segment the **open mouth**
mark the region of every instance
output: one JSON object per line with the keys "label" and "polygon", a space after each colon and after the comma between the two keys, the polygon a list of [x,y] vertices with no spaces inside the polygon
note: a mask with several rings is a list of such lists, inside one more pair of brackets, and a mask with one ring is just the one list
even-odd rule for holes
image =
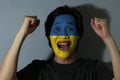
{"label": "open mouth", "polygon": [[65,51],[69,49],[70,47],[70,41],[59,41],[57,44],[59,50],[61,50]]}

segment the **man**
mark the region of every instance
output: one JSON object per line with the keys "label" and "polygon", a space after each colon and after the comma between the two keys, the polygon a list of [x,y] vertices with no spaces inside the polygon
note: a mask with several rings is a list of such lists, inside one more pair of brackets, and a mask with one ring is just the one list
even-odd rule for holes
{"label": "man", "polygon": [[111,58],[113,66],[113,68],[114,76],[112,72],[99,61],[95,60],[96,61],[91,60],[77,59],[76,56],[76,50],[79,49],[77,44],[80,39],[81,39],[83,31],[82,24],[82,18],[78,11],[72,8],[70,8],[66,6],[63,6],[56,9],[48,15],[48,17],[45,23],[45,28],[47,39],[48,37],[49,44],[52,49],[54,53],[54,57],[50,60],[45,61],[41,60],[36,60],[34,61],[26,67],[17,73],[17,64],[20,50],[23,43],[26,37],[31,33],[38,27],[40,20],[35,16],[26,16],[23,21],[22,25],[15,38],[12,45],[7,54],[0,68],[0,80],[16,80],[14,79],[23,80],[109,80],[113,79],[113,77],[117,80],[119,80],[120,78],[120,70],[119,72],[120,63],[119,65],[120,59],[120,53],[118,48],[115,43],[114,39],[110,32],[108,28],[108,24],[106,19],[92,18],[91,21],[91,25],[93,29],[96,33],[103,41],[107,47],[110,53]]}

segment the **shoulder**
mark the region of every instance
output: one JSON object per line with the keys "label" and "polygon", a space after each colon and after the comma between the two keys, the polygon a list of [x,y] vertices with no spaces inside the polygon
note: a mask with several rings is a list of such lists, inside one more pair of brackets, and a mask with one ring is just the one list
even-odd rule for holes
{"label": "shoulder", "polygon": [[26,66],[21,70],[19,72],[23,71],[36,70],[37,70],[45,66],[45,63],[48,61],[42,60],[34,60]]}
{"label": "shoulder", "polygon": [[99,60],[87,59],[83,59],[81,58],[76,61],[80,64],[77,64],[80,66],[92,68],[97,70],[102,69],[108,69],[108,67],[104,64],[107,64],[103,61]]}
{"label": "shoulder", "polygon": [[47,63],[46,62],[45,60],[44,60],[34,60],[29,64],[36,65]]}
{"label": "shoulder", "polygon": [[[99,60],[85,59],[79,59],[79,61],[77,62],[81,63],[77,65],[79,65],[80,72],[82,70],[84,72],[92,74],[92,73],[96,75],[97,76],[99,77],[97,78],[101,78],[98,80],[109,80],[113,78],[113,74],[112,70],[111,70],[106,66],[104,61]],[[105,79],[103,79],[104,77]],[[107,78],[105,78],[105,77],[106,77]]]}
{"label": "shoulder", "polygon": [[34,60],[29,64],[27,65],[38,68],[43,67],[49,62],[46,60]]}
{"label": "shoulder", "polygon": [[20,80],[35,80],[38,76],[40,71],[45,69],[45,67],[44,67],[47,61],[45,60],[33,60],[32,62],[25,67],[19,71],[17,73],[17,78]]}
{"label": "shoulder", "polygon": [[81,59],[79,59],[76,61],[84,65],[94,65],[98,63],[99,65],[100,61],[99,60],[87,59],[79,58]]}
{"label": "shoulder", "polygon": [[79,62],[83,64],[95,64],[96,65],[105,63],[103,61],[99,60],[87,59],[79,58],[81,59],[76,60]]}

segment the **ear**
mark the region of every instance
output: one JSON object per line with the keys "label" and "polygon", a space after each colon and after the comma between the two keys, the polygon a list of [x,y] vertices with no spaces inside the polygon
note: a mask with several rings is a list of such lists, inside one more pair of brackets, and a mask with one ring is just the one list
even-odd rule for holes
{"label": "ear", "polygon": [[78,34],[78,40],[80,40],[80,36]]}

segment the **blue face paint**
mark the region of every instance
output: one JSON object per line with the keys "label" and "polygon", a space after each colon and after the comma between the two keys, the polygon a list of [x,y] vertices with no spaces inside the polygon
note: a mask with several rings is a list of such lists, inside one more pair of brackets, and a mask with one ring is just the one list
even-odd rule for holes
{"label": "blue face paint", "polygon": [[75,19],[72,15],[66,14],[62,14],[64,15],[60,15],[56,17],[51,29],[50,34],[50,36],[74,36],[78,35],[78,33],[76,27],[76,23]]}

